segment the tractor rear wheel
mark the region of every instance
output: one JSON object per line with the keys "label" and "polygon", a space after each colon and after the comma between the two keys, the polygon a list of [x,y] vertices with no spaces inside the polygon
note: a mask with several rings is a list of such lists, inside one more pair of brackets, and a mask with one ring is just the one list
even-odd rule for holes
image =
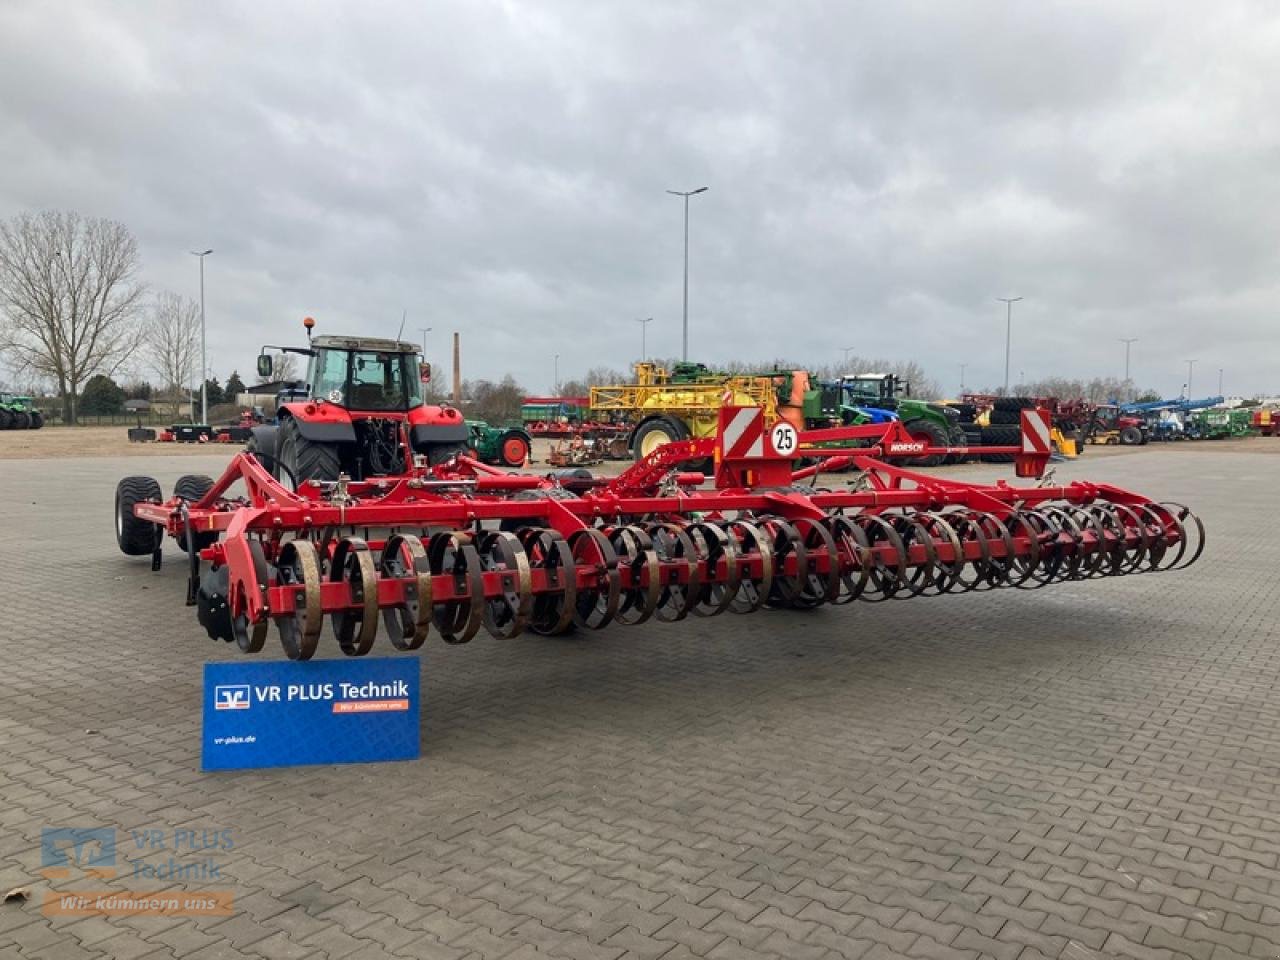
{"label": "tractor rear wheel", "polygon": [[[184,475],[175,483],[174,496],[184,499],[189,503],[193,503],[201,499],[214,485],[213,479],[205,475]],[[216,543],[218,531],[193,531],[196,551]],[[179,546],[184,552],[189,552],[186,535],[184,531],[178,535],[176,539]]]}
{"label": "tractor rear wheel", "polygon": [[688,431],[683,423],[670,417],[658,417],[643,423],[636,431],[632,446],[633,458],[638,461],[643,459],[663,445],[688,439]]}
{"label": "tractor rear wheel", "polygon": [[478,451],[463,443],[440,443],[436,444],[430,444],[421,449],[425,452],[429,465],[434,466],[446,463],[455,457],[461,455],[470,456],[474,459],[479,459]]}
{"label": "tractor rear wheel", "polygon": [[[950,440],[947,433],[940,427],[931,421],[919,419],[908,422],[904,424],[905,429],[911,434],[913,441],[932,447],[945,447],[950,445]],[[947,454],[933,454],[910,458],[907,462],[912,466],[919,467],[934,467],[940,465],[946,458]]]}
{"label": "tractor rear wheel", "polygon": [[31,419],[30,414],[26,411],[14,411],[13,415],[14,419],[13,424],[13,428],[22,430],[29,429],[31,424]]}
{"label": "tractor rear wheel", "polygon": [[115,518],[117,542],[122,552],[130,556],[150,555],[158,548],[162,534],[161,528],[152,522],[140,519],[134,515],[134,505],[144,502],[158,502],[163,499],[159,483],[154,478],[143,476],[133,476],[122,479],[117,486],[115,501]]}
{"label": "tractor rear wheel", "polygon": [[1119,438],[1120,445],[1138,445],[1142,443],[1142,432],[1136,427],[1128,426],[1120,431]]}
{"label": "tractor rear wheel", "polygon": [[41,411],[37,410],[33,410],[30,415],[31,419],[30,429],[41,429],[45,423]]}
{"label": "tractor rear wheel", "polygon": [[336,481],[341,471],[340,461],[336,445],[311,441],[304,437],[296,421],[289,417],[280,427],[280,462],[292,475],[296,484],[300,485],[308,480],[327,481]]}
{"label": "tractor rear wheel", "polygon": [[500,459],[505,466],[512,467],[522,467],[529,459],[531,452],[529,440],[520,431],[510,430],[503,434],[500,440]]}
{"label": "tractor rear wheel", "polygon": [[0,430],[7,430],[13,428],[13,415],[11,411],[5,408],[0,408]]}

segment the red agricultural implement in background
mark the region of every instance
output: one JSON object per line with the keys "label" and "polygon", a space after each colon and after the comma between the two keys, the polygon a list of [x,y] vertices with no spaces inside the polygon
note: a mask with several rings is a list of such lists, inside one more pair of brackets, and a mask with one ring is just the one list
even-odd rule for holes
{"label": "red agricultural implement in background", "polygon": [[[1081,482],[1023,487],[964,483],[893,467],[886,460],[928,454],[897,422],[799,433],[786,421],[767,429],[760,408],[726,407],[716,437],[669,443],[609,481],[571,470],[545,477],[505,472],[460,454],[439,462],[416,450],[409,422],[400,426],[394,450],[407,466],[394,474],[322,479],[301,476],[290,490],[251,451],[237,455],[219,479],[185,478],[167,501],[150,477],[121,480],[116,497],[117,537],[125,554],[150,555],[158,568],[163,535],[174,537],[190,556],[189,600],[209,634],[250,653],[262,650],[273,623],[286,656],[304,661],[316,654],[326,618],[343,654],[368,654],[382,621],[391,644],[400,651],[419,648],[434,629],[447,643],[468,642],[481,627],[500,638],[605,626],[753,611],[763,606],[797,608],[1050,583],[1187,566],[1203,549],[1203,525],[1186,509],[1105,485]],[[1020,446],[1000,449],[1015,456],[1018,476],[1041,477],[1049,454],[1047,413],[1024,412]],[[823,470],[850,464],[862,471],[846,490],[800,485]],[[707,477],[680,467],[709,458],[715,463],[714,488],[704,488]],[[855,440],[872,444],[838,456],[815,444]],[[796,471],[794,461],[814,456],[827,460]]]}

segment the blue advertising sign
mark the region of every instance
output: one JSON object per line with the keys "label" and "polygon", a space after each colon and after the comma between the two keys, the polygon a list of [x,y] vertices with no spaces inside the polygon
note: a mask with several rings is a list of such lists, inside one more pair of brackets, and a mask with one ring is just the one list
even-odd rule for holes
{"label": "blue advertising sign", "polygon": [[204,667],[202,769],[213,770],[414,759],[419,756],[419,662],[417,657],[398,658],[210,663]]}

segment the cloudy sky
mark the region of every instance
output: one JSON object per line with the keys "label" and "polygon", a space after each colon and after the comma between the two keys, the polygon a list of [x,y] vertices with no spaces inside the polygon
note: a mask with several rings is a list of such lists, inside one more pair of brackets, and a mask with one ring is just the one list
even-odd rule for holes
{"label": "cloudy sky", "polygon": [[826,362],[850,345],[863,355],[917,360],[952,392],[965,362],[969,386],[1002,381],[1005,309],[995,298],[1016,295],[1012,369],[1029,377],[1122,375],[1123,336],[1134,337],[1133,379],[1172,394],[1195,357],[1194,394],[1214,391],[1222,367],[1228,392],[1280,391],[1280,7],[1264,2],[667,2],[137,3],[1,1],[0,17],[0,215],[59,207],[124,221],[139,238],[149,285],[197,295],[196,249],[215,248],[206,268],[211,367],[218,376],[250,369],[258,342],[293,342],[307,313],[325,330],[393,336],[407,310],[406,340],[429,325],[429,357],[446,363],[448,332],[461,331],[465,376],[490,378],[511,370],[530,390],[549,389],[555,353],[565,380],[601,363],[622,368],[640,353],[640,317],[647,317],[650,353],[677,355],[681,337],[682,204],[665,189],[711,188],[691,202],[691,358]]}

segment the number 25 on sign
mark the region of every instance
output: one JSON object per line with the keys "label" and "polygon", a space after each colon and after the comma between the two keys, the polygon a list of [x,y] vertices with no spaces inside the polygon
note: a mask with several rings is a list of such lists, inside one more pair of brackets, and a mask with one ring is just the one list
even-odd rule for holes
{"label": "number 25 on sign", "polygon": [[771,441],[774,451],[781,455],[788,455],[796,451],[798,444],[798,435],[794,425],[784,421],[776,424],[771,431]]}

